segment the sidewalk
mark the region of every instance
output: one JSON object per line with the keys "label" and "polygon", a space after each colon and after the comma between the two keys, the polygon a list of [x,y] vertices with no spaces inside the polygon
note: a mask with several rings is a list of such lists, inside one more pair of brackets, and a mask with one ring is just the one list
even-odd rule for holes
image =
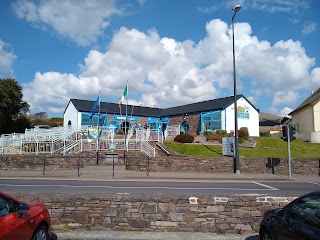
{"label": "sidewalk", "polygon": [[70,170],[46,171],[44,176],[42,170],[0,170],[0,178],[20,179],[22,178],[27,179],[36,179],[57,180],[61,179],[68,180],[85,180],[108,181],[116,180],[117,181],[181,181],[186,182],[217,181],[221,180],[226,181],[230,180],[231,181],[237,180],[241,181],[254,180],[275,181],[273,180],[282,181],[289,180],[288,176],[282,176],[270,174],[250,174],[244,173],[240,174],[228,173],[207,173],[185,172],[151,172],[147,173],[147,171],[143,172],[139,172],[126,170],[122,164],[121,166],[115,166],[114,170],[111,166],[86,166],[80,169],[80,176],[78,177],[78,169]]}
{"label": "sidewalk", "polygon": [[105,231],[75,231],[62,233],[55,232],[59,240],[65,240],[69,239],[76,240],[94,240],[98,239],[111,240],[232,240],[259,240],[258,233],[245,233],[244,235],[236,234],[227,234],[223,235],[215,233],[210,233],[178,232],[133,232]]}

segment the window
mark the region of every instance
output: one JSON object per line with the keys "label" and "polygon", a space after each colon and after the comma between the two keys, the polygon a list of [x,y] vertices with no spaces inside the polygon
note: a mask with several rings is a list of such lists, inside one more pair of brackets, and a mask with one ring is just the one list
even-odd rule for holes
{"label": "window", "polygon": [[13,203],[11,200],[4,197],[0,196],[0,217],[8,215],[8,214],[13,212],[15,211]]}
{"label": "window", "polygon": [[304,198],[296,202],[292,205],[291,210],[288,215],[288,217],[297,221],[303,224],[305,224],[318,229],[320,230],[320,196],[315,195],[311,195],[309,196]]}
{"label": "window", "polygon": [[97,126],[98,124],[99,119],[100,121],[99,127],[100,126],[106,126],[108,125],[108,121],[107,114],[100,114],[100,118],[98,115],[93,115],[91,119],[90,120],[91,113],[82,113],[82,116],[81,125],[90,125]]}
{"label": "window", "polygon": [[209,131],[213,131],[217,129],[221,129],[221,111],[214,111],[216,112],[202,113],[201,116],[201,130],[202,132]]}
{"label": "window", "polygon": [[189,125],[188,121],[185,120],[184,119],[180,125],[180,134],[187,134],[189,131]]}

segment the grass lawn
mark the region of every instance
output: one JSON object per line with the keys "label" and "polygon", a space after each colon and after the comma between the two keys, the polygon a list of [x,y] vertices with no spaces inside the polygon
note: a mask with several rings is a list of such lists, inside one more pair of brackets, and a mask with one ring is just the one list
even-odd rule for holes
{"label": "grass lawn", "polygon": [[[288,143],[282,140],[282,139],[266,137],[255,137],[254,139],[257,143],[255,148],[240,148],[239,155],[244,157],[261,158],[275,157],[280,158],[288,158]],[[198,157],[222,157],[222,147],[218,145],[187,144],[183,144],[174,142],[165,142],[164,144],[170,148],[178,153]],[[298,140],[291,141],[291,158],[320,158],[320,144],[309,143]]]}

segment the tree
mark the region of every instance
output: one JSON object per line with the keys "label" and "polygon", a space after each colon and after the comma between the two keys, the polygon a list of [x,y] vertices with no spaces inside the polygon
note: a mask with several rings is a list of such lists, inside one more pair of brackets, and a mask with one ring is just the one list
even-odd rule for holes
{"label": "tree", "polygon": [[15,79],[8,78],[6,79],[0,79],[0,134],[7,133],[12,133],[14,130],[14,122],[17,117],[28,112],[29,110],[29,104],[23,100],[22,88],[19,84]]}
{"label": "tree", "polygon": [[34,114],[34,118],[37,120],[42,120],[47,118],[48,116],[46,112],[41,112]]}

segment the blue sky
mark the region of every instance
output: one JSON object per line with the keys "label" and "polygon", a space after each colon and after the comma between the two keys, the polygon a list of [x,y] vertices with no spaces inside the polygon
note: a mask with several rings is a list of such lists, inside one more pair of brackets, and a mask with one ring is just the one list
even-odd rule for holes
{"label": "blue sky", "polygon": [[235,17],[235,46],[238,94],[244,94],[260,111],[280,115],[286,115],[295,108],[320,86],[320,32],[320,0],[245,0],[233,1],[191,0],[112,0],[55,0],[19,1],[1,0],[0,5],[0,78],[14,77],[23,87],[24,98],[30,105],[30,114],[46,112],[51,116],[61,116],[70,98],[96,100],[100,90],[102,102],[118,102],[128,80],[129,86],[129,104],[144,106],[167,107],[214,99],[233,95],[232,37],[231,22],[231,9],[239,3],[242,7]]}

